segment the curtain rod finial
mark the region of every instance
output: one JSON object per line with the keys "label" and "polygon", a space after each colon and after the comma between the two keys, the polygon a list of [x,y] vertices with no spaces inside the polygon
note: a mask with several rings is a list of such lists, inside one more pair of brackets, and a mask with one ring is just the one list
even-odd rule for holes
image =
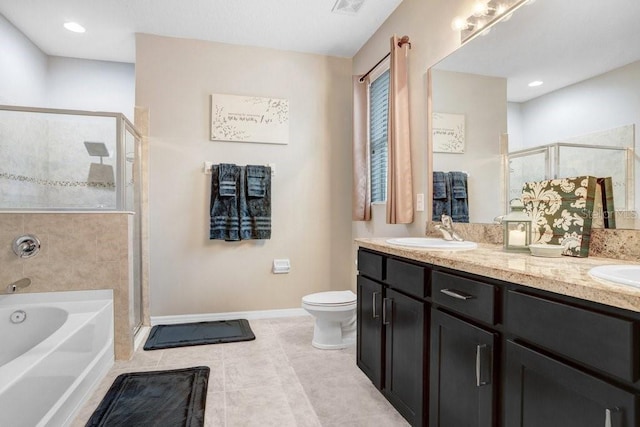
{"label": "curtain rod finial", "polygon": [[402,47],[404,44],[408,44],[409,46],[409,48],[411,48],[411,44],[409,40],[410,40],[409,36],[405,35],[403,36],[402,36],[398,42],[398,47]]}

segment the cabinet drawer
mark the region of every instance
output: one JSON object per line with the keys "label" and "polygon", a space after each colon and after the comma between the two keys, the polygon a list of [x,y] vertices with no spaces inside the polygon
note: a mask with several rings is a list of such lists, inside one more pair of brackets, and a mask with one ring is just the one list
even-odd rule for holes
{"label": "cabinet drawer", "polygon": [[377,280],[383,280],[383,264],[384,260],[383,256],[362,250],[358,250],[358,263],[357,267],[360,274],[364,275]]}
{"label": "cabinet drawer", "polygon": [[474,280],[460,277],[438,271],[434,271],[432,277],[432,299],[435,302],[467,316],[484,322],[490,324],[494,324],[495,320],[494,305],[495,307],[496,290],[494,286]]}
{"label": "cabinet drawer", "polygon": [[619,318],[514,291],[508,291],[505,324],[509,331],[534,344],[634,383],[638,378],[638,353],[633,344],[636,333],[636,326],[633,321]]}
{"label": "cabinet drawer", "polygon": [[426,297],[428,293],[425,267],[393,259],[387,259],[386,283],[392,287],[417,297],[422,298]]}

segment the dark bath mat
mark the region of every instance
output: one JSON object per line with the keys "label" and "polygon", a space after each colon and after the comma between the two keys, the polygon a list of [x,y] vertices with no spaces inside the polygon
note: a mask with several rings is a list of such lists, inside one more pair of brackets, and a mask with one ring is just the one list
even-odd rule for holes
{"label": "dark bath mat", "polygon": [[229,320],[179,324],[169,325],[157,325],[153,327],[144,346],[144,350],[150,350],[188,346],[223,343],[254,340],[255,336],[250,327],[249,322],[245,319],[239,319],[235,320]]}
{"label": "dark bath mat", "polygon": [[210,368],[201,366],[191,368],[161,371],[127,373],[118,376],[87,423],[85,427],[157,427],[161,426],[184,427],[204,427],[204,420],[208,379]]}

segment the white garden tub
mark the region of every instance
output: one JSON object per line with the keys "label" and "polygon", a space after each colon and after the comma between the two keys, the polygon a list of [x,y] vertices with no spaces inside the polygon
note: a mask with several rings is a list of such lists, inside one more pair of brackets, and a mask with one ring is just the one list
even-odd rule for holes
{"label": "white garden tub", "polygon": [[111,290],[83,291],[0,295],[0,426],[23,427],[45,426],[58,427],[68,425],[89,394],[114,363],[113,336],[113,295]]}

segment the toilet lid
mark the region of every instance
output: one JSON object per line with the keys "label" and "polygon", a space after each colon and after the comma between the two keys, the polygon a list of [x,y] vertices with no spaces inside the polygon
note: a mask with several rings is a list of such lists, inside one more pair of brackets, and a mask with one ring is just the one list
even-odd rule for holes
{"label": "toilet lid", "polygon": [[331,291],[316,293],[304,296],[302,299],[303,303],[314,305],[345,305],[355,303],[357,299],[356,294],[349,290],[345,291]]}

